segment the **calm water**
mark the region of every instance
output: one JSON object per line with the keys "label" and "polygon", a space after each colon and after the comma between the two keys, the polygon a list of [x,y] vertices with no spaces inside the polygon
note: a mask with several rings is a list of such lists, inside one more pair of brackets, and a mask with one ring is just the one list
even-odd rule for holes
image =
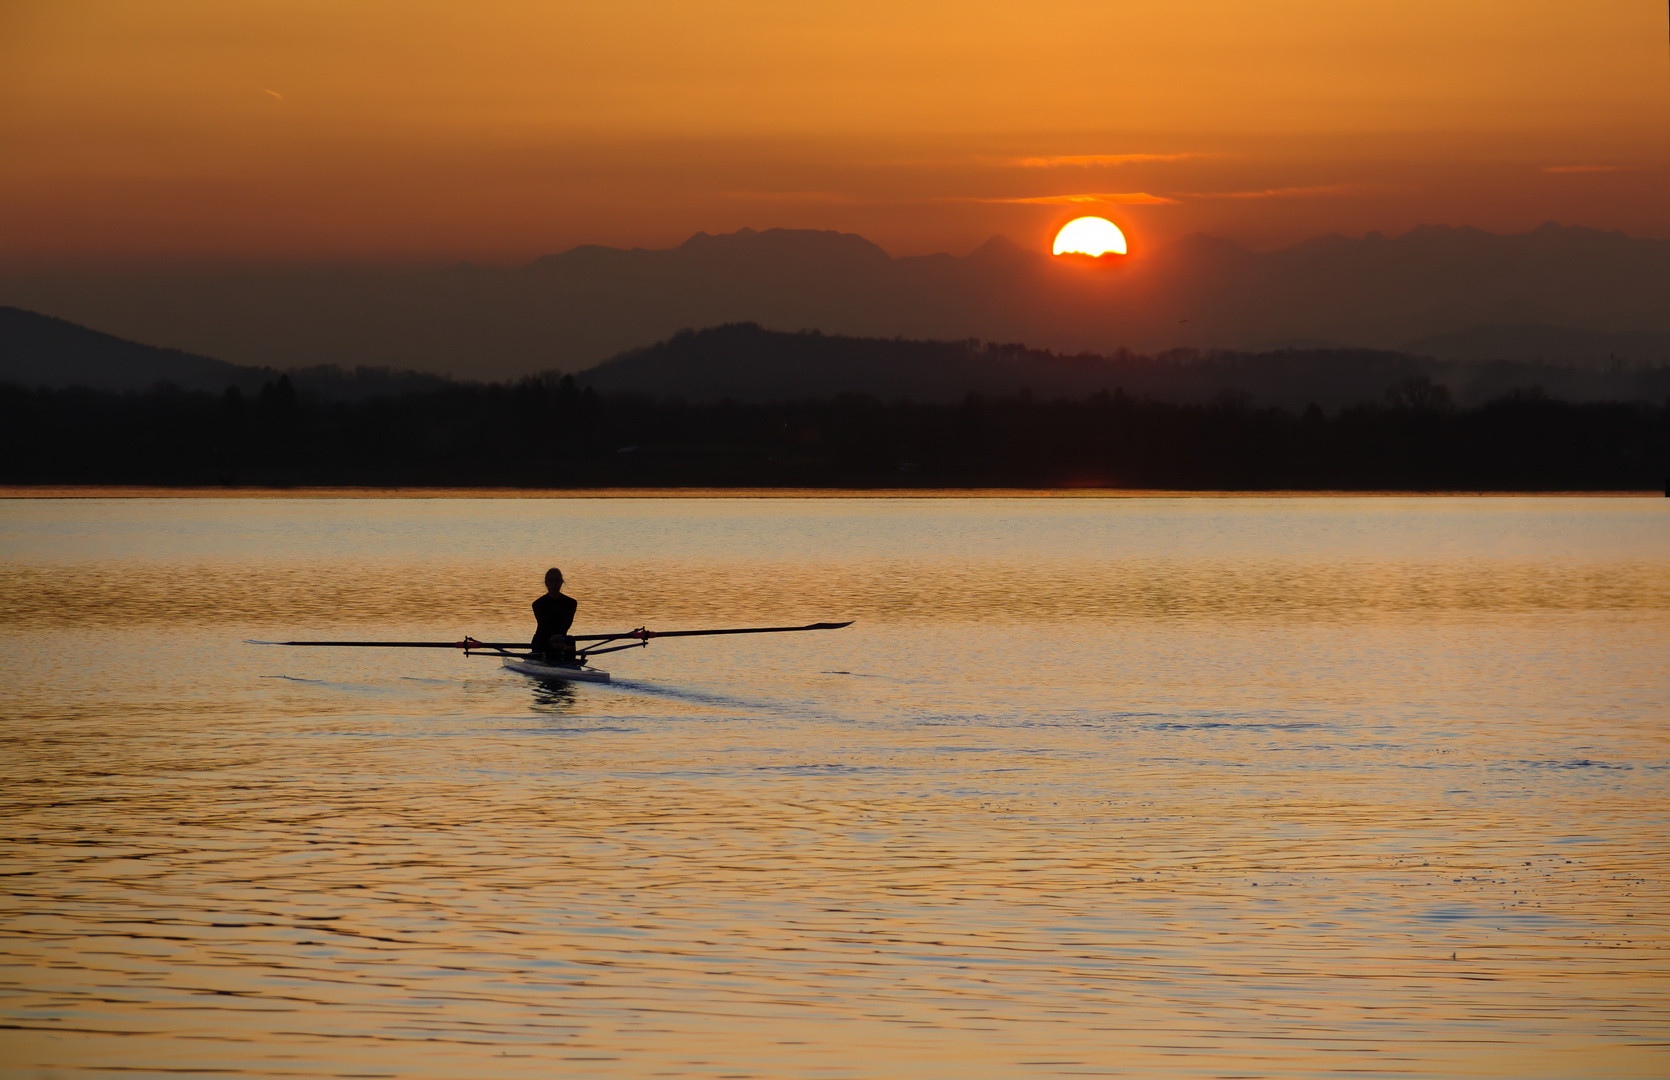
{"label": "calm water", "polygon": [[[0,502],[4,919],[0,921],[0,1069],[6,1076],[539,1077],[1543,1077],[1670,1076],[1670,500],[305,500]],[[615,684],[544,687],[458,654],[259,648],[245,637],[524,638],[542,570],[555,562],[581,604],[577,632],[859,619],[844,632],[656,643],[606,658]]]}

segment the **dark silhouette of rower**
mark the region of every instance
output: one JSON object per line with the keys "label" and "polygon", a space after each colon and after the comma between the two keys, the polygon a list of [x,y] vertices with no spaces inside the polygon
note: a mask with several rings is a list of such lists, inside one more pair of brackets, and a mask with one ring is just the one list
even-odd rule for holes
{"label": "dark silhouette of rower", "polygon": [[543,655],[548,661],[573,661],[575,649],[574,642],[567,636],[575,617],[578,602],[562,593],[563,575],[559,568],[550,568],[545,575],[546,594],[533,601],[532,608],[537,620],[537,626],[530,648],[535,655]]}

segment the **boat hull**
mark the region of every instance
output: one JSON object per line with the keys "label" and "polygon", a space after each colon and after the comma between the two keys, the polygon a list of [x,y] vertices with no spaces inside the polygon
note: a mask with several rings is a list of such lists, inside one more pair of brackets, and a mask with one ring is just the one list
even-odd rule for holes
{"label": "boat hull", "polygon": [[507,658],[502,661],[505,669],[546,681],[565,681],[610,682],[609,672],[583,665],[569,665],[548,663],[518,658]]}

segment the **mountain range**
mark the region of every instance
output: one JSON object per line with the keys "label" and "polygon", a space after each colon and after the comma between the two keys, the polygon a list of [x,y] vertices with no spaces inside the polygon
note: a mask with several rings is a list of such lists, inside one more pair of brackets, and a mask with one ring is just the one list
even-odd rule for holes
{"label": "mountain range", "polygon": [[1454,360],[1515,359],[1632,367],[1670,362],[1670,242],[1550,223],[1525,234],[1499,235],[1468,228],[1424,225],[1400,236],[1323,237],[1273,252],[1255,252],[1225,240],[1200,235],[1104,265],[1065,262],[996,236],[969,254],[895,257],[853,233],[777,229],[694,236],[675,248],[655,250],[582,246],[517,267],[155,267],[121,270],[8,270],[0,273],[0,302],[53,315],[105,332],[255,368],[394,367],[480,380],[558,369],[578,372],[688,329],[751,321],[769,329],[871,337],[1016,342],[1066,353],[1156,352],[1177,347],[1242,350],[1316,347],[1394,350]]}
{"label": "mountain range", "polygon": [[[809,332],[787,333],[742,323],[676,333],[666,341],[627,352],[578,375],[572,388],[662,401],[759,403],[831,399],[854,393],[887,402],[949,403],[968,395],[1082,399],[1105,393],[1183,404],[1217,401],[1234,405],[1281,406],[1297,412],[1315,404],[1329,410],[1385,399],[1400,387],[1442,387],[1443,400],[1471,407],[1520,391],[1571,401],[1632,401],[1656,404],[1670,398],[1670,365],[1630,367],[1619,364],[1592,366],[1516,361],[1454,361],[1387,351],[1314,348],[1248,352],[1176,350],[1156,356],[1123,352],[1108,355],[1055,353],[1014,344],[856,337]],[[286,378],[298,393],[326,402],[356,401],[459,385],[440,376],[387,369],[316,367],[289,370],[244,366],[125,340],[35,313],[0,306],[0,384],[29,388],[80,388],[117,393],[155,390],[160,385],[177,390],[267,396]],[[545,376],[534,383],[549,388],[555,381]]]}
{"label": "mountain range", "polygon": [[75,387],[114,393],[148,391],[162,383],[185,391],[222,393],[233,387],[243,394],[253,394],[287,376],[294,388],[331,401],[350,401],[415,390],[434,389],[448,384],[447,379],[429,374],[364,367],[350,371],[327,365],[279,371],[271,368],[238,365],[173,349],[135,342],[30,311],[0,305],[0,383],[33,388],[61,389]]}
{"label": "mountain range", "polygon": [[1442,387],[1442,400],[1472,407],[1519,392],[1576,402],[1631,401],[1658,404],[1670,396],[1670,365],[1597,367],[1507,360],[1456,361],[1389,351],[1332,348],[1286,349],[1257,352],[1174,350],[1155,356],[1122,351],[1111,355],[1054,353],[1013,344],[855,337],[770,331],[753,324],[731,324],[699,331],[685,331],[653,346],[628,352],[577,376],[579,384],[606,393],[695,402],[735,401],[761,403],[863,394],[888,402],[950,403],[972,393],[990,396],[1082,399],[1105,393],[1182,404],[1216,402],[1237,406],[1280,406],[1299,413],[1314,404],[1331,411],[1365,402],[1385,402],[1405,387]]}

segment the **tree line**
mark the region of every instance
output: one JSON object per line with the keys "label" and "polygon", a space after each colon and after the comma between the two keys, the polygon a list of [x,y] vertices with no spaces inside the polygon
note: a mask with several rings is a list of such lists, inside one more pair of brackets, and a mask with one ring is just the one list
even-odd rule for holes
{"label": "tree line", "polygon": [[1670,403],[1566,403],[1528,387],[1474,408],[1456,408],[1444,387],[1417,376],[1392,385],[1379,399],[1338,410],[1255,407],[1246,393],[1228,392],[1205,404],[1179,404],[1134,397],[1117,388],[1071,399],[970,395],[956,404],[887,403],[865,395],[760,404],[695,404],[582,388],[571,377],[550,375],[499,384],[455,384],[356,401],[331,401],[298,393],[286,376],[251,394],[186,392],[164,385],[140,394],[0,386],[0,479],[9,484],[488,486],[1100,487],[1223,490],[1658,490],[1670,475]]}

